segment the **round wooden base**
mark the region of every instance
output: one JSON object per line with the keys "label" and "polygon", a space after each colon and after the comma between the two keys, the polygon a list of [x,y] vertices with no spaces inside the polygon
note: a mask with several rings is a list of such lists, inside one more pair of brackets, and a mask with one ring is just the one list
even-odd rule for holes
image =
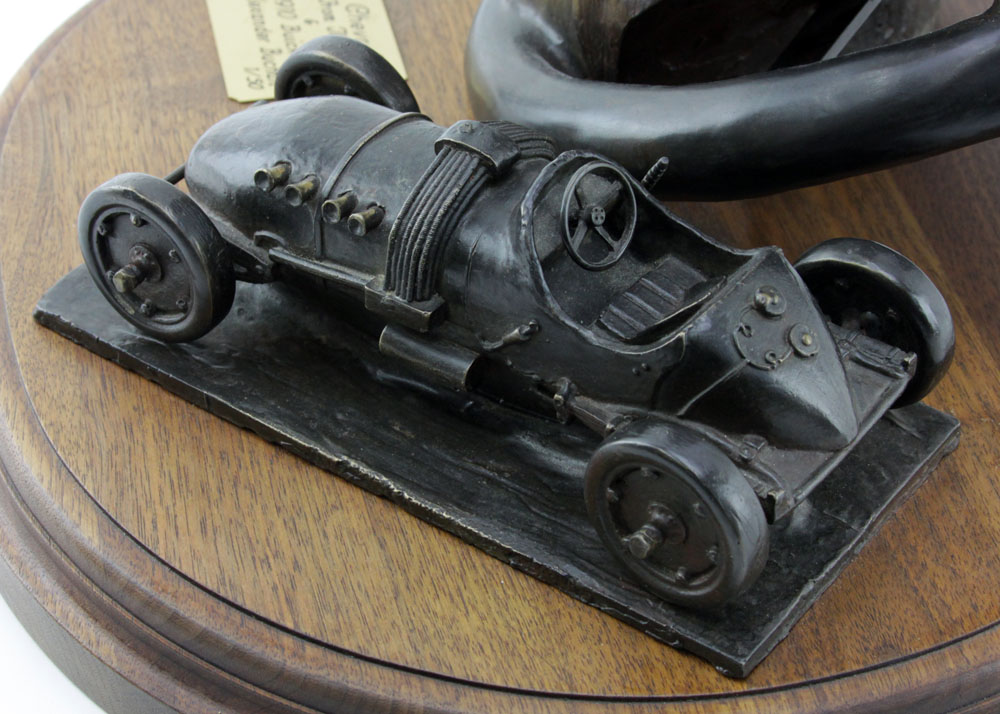
{"label": "round wooden base", "polygon": [[[110,711],[227,711],[672,712],[993,711],[1000,705],[1000,498],[995,479],[1000,456],[1000,396],[997,392],[1000,214],[996,209],[1000,144],[995,142],[888,172],[760,200],[674,207],[706,231],[743,246],[778,243],[793,257],[818,240],[835,235],[864,235],[901,249],[929,272],[951,303],[959,338],[956,364],[929,402],[963,421],[963,442],[747,681],[727,680],[699,659],[684,655],[502,564],[458,540],[60,338],[31,321],[32,308],[45,289],[80,262],[74,227],[77,208],[90,189],[119,172],[135,170],[164,175],[180,163],[205,128],[240,107],[227,101],[203,0],[105,0],[93,3],[39,50],[0,100],[0,267],[3,323],[0,327],[0,589],[53,657]],[[429,3],[386,2],[423,111],[444,125],[469,115],[461,69],[464,40],[475,9],[475,0]]]}

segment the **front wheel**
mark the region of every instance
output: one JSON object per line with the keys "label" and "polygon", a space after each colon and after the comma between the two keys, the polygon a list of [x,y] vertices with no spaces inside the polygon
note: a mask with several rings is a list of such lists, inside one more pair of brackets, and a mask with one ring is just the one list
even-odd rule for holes
{"label": "front wheel", "polygon": [[123,174],[95,189],[82,204],[78,220],[79,242],[87,268],[101,293],[122,316],[140,330],[167,342],[189,341],[204,335],[223,319],[232,305],[235,292],[235,280],[229,248],[212,223],[192,198],[163,179],[143,174]]}
{"label": "front wheel", "polygon": [[589,462],[585,479],[585,496],[590,518],[608,550],[653,593],[672,603],[699,609],[715,608],[735,599],[755,582],[767,560],[769,532],[764,512],[749,483],[725,454],[692,429],[678,424],[645,420],[625,426],[603,441]]}
{"label": "front wheel", "polygon": [[903,406],[917,402],[929,393],[947,371],[954,353],[955,339],[952,318],[945,299],[931,280],[910,260],[896,251],[875,241],[853,238],[840,238],[823,242],[805,252],[794,265],[822,310],[834,324],[852,329],[897,348],[918,355],[914,375],[894,406]]}

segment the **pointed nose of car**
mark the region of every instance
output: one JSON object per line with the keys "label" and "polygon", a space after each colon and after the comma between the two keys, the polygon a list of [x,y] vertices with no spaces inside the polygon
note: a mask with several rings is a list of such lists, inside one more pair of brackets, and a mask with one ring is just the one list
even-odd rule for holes
{"label": "pointed nose of car", "polygon": [[721,333],[709,320],[691,327],[683,366],[666,377],[663,390],[665,408],[733,433],[765,435],[770,444],[791,449],[834,451],[848,446],[859,434],[858,408],[836,342],[822,318],[809,303],[801,303],[779,318],[752,309],[744,310],[730,336]]}
{"label": "pointed nose of car", "polygon": [[758,395],[759,406],[752,408],[755,413],[750,419],[766,429],[772,441],[789,447],[832,451],[844,448],[858,436],[859,426],[853,395],[835,340],[817,315],[789,326],[777,321],[754,320],[752,315],[745,315],[742,325],[753,325],[752,338],[737,330],[736,347],[746,360],[746,364],[731,382],[729,396],[748,406],[754,394]]}
{"label": "pointed nose of car", "polygon": [[791,294],[790,286],[775,287],[765,286],[756,291],[753,308],[744,310],[734,334],[735,348],[746,363],[733,382],[745,404],[756,393],[759,398],[758,417],[774,439],[791,447],[833,450],[844,448],[858,436],[859,426],[852,393],[836,342],[822,318],[809,302],[801,301],[796,305],[788,305],[782,295]]}
{"label": "pointed nose of car", "polygon": [[798,379],[790,379],[788,374],[778,390],[770,419],[777,433],[795,445],[828,451],[840,450],[847,446],[858,436],[859,426],[847,381],[839,364],[830,365],[819,369],[814,369],[818,364],[798,365],[810,368]]}

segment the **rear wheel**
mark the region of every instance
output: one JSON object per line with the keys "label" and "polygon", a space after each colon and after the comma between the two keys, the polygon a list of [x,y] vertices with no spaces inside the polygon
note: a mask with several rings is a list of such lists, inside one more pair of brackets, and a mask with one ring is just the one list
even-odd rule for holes
{"label": "rear wheel", "polygon": [[102,185],[90,194],[81,207],[78,224],[80,245],[86,265],[99,290],[116,310],[140,330],[168,342],[189,341],[202,336],[218,324],[229,311],[234,298],[235,282],[229,248],[202,210],[188,195],[164,180],[143,174],[123,174]]}
{"label": "rear wheel", "polygon": [[279,100],[313,96],[349,95],[403,112],[418,112],[419,107],[406,82],[386,59],[362,43],[347,37],[330,35],[316,38],[296,49],[280,67],[275,80],[275,98]]}
{"label": "rear wheel", "polygon": [[695,431],[677,424],[641,420],[619,430],[603,442],[590,460],[585,479],[585,495],[590,518],[609,551],[650,590],[669,602],[698,609],[715,608],[739,596],[757,579],[766,561],[770,537],[763,509],[746,479],[724,454]]}
{"label": "rear wheel", "polygon": [[955,340],[952,319],[946,301],[932,281],[910,260],[893,249],[873,241],[854,238],[840,238],[823,242],[804,253],[794,265],[824,313],[834,323],[860,332],[900,349],[917,355],[915,374],[894,406],[903,406],[917,402],[929,393],[947,371],[953,356]]}

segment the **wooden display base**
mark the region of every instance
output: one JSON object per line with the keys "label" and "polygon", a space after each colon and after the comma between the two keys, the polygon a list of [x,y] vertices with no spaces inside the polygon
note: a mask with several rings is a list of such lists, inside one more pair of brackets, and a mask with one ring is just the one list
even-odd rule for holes
{"label": "wooden display base", "polygon": [[[202,0],[154,4],[132,0],[106,0],[93,4],[42,48],[3,96],[0,106],[0,300],[0,524],[0,587],[27,625],[75,679],[110,711],[253,711],[670,712],[995,711],[1000,704],[1000,498],[996,485],[1000,448],[998,376],[1000,283],[995,279],[1000,229],[995,197],[1000,147],[996,142],[884,173],[760,200],[672,207],[705,230],[743,247],[777,242],[793,257],[822,237],[856,234],[894,245],[925,267],[950,301],[959,337],[956,364],[929,401],[963,423],[963,443],[884,527],[771,655],[744,681],[722,678],[705,662],[673,650],[470,547],[383,500],[345,483],[39,327],[30,316],[45,289],[80,263],[74,232],[76,208],[90,189],[123,170],[168,174],[211,123],[240,108],[227,100]],[[469,114],[461,77],[462,50],[476,2],[410,3],[386,2],[423,111],[445,125]]]}

